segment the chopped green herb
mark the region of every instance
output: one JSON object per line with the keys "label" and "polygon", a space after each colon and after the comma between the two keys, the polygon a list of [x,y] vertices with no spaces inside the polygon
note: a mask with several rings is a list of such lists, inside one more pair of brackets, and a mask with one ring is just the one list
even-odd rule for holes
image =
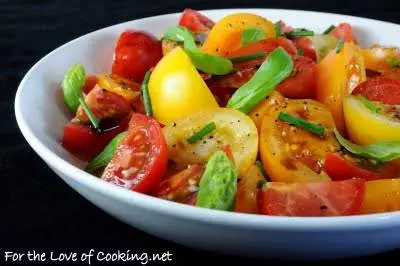
{"label": "chopped green herb", "polygon": [[150,96],[149,93],[148,84],[151,72],[149,71],[147,71],[145,75],[144,79],[141,86],[141,92],[143,99],[145,109],[147,117],[148,116],[152,116],[153,114]]}
{"label": "chopped green herb", "polygon": [[267,181],[265,180],[259,180],[257,183],[257,189],[260,189],[264,187],[267,183]]}
{"label": "chopped green herb", "polygon": [[395,68],[400,67],[400,59],[395,60],[391,59],[389,59],[388,58],[387,63],[390,67]]}
{"label": "chopped green herb", "polygon": [[264,177],[267,177],[268,175],[265,170],[262,164],[258,159],[256,162],[256,164],[259,169],[261,173]]}
{"label": "chopped green herb", "polygon": [[281,21],[279,21],[274,24],[275,27],[276,37],[280,37],[282,34],[282,30]]}
{"label": "chopped green herb", "polygon": [[265,54],[262,52],[256,52],[258,53],[254,53],[242,56],[230,58],[230,59],[233,63],[246,61],[259,58],[265,57]]}
{"label": "chopped green herb", "polygon": [[363,96],[362,95],[358,95],[359,100],[371,111],[374,113],[380,113],[381,109],[382,108],[377,107],[374,103]]}
{"label": "chopped green herb", "polygon": [[280,112],[278,116],[279,119],[288,123],[311,132],[317,135],[322,136],[324,135],[325,129],[324,127],[318,124],[312,123],[308,121],[298,117],[296,117],[284,112]]}
{"label": "chopped green herb", "polygon": [[83,97],[80,97],[78,100],[84,111],[88,117],[90,121],[95,129],[99,129],[99,121],[90,109],[87,104]]}
{"label": "chopped green herb", "polygon": [[333,25],[332,25],[326,29],[323,33],[325,35],[329,34],[334,28],[335,30],[335,26]]}
{"label": "chopped green herb", "polygon": [[336,53],[340,53],[344,45],[344,39],[342,38],[340,38],[337,43],[336,49]]}
{"label": "chopped green herb", "polygon": [[210,123],[206,125],[201,129],[197,132],[193,134],[189,139],[188,137],[188,141],[191,145],[192,144],[200,140],[205,136],[212,132],[216,129],[216,124],[213,122]]}
{"label": "chopped green herb", "polygon": [[262,40],[266,38],[267,37],[265,33],[262,29],[258,28],[248,28],[244,30],[242,34],[242,39],[241,43],[243,47],[244,46],[252,42]]}
{"label": "chopped green herb", "polygon": [[285,33],[285,35],[287,38],[302,37],[309,36],[313,36],[314,34],[314,32],[310,30],[304,29],[298,29]]}
{"label": "chopped green herb", "polygon": [[302,56],[304,54],[304,50],[302,49],[298,49],[296,53],[298,56]]}

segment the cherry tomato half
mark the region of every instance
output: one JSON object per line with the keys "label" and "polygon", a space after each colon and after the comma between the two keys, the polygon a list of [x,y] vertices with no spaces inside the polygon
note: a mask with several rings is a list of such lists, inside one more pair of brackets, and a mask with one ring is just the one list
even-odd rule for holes
{"label": "cherry tomato half", "polygon": [[317,56],[316,51],[313,47],[313,43],[311,39],[307,37],[296,37],[298,38],[293,38],[293,42],[297,49],[302,50],[304,51],[303,55],[315,61],[317,60]]}
{"label": "cherry tomato half", "polygon": [[163,56],[161,42],[151,34],[142,31],[128,30],[121,34],[117,42],[115,50],[115,56],[112,67],[112,74],[118,75],[128,79],[132,79],[138,82],[142,81],[146,72],[151,68],[154,67]]}
{"label": "cherry tomato half", "polygon": [[168,158],[168,153],[166,141],[163,134],[160,126],[157,121],[152,118],[145,115],[133,113],[129,124],[128,133],[126,137],[122,139],[115,152],[112,159],[105,169],[102,179],[119,186],[139,192],[143,193],[147,193],[154,189],[159,183],[166,170]]}
{"label": "cherry tomato half", "polygon": [[214,25],[214,22],[210,19],[199,12],[195,10],[188,8],[183,11],[182,17],[181,15],[179,22],[179,25],[184,27],[190,30],[195,33],[205,33],[209,31]]}
{"label": "cherry tomato half", "polygon": [[361,178],[368,181],[368,180],[387,179],[394,178],[400,175],[400,169],[394,164],[389,162],[381,166],[377,166],[373,167],[372,164],[365,160],[367,159],[360,159],[360,162],[364,162],[364,167],[357,163],[355,159],[348,156],[344,156],[338,153],[331,153],[327,155],[324,164],[324,168],[328,175],[334,180],[344,180],[354,178]]}
{"label": "cherry tomato half", "polygon": [[357,86],[352,92],[353,95],[361,94],[368,99],[372,101],[378,101],[387,104],[395,105],[400,104],[400,80],[395,80],[387,78],[381,77],[375,77],[371,78]]}
{"label": "cherry tomato half", "polygon": [[333,29],[330,34],[339,39],[341,38],[346,42],[348,42],[352,41],[357,44],[358,42],[356,37],[353,31],[353,29],[351,25],[347,23],[341,23]]}

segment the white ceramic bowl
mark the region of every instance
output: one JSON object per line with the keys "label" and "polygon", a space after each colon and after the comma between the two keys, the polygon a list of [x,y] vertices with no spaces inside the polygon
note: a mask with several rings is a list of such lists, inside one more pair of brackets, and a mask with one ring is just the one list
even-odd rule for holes
{"label": "white ceramic bowl", "polygon": [[[400,247],[400,212],[332,218],[305,218],[273,217],[225,212],[198,208],[159,199],[129,191],[107,183],[81,170],[82,164],[62,148],[59,143],[64,125],[69,119],[60,94],[59,84],[67,68],[78,62],[84,64],[88,72],[96,73],[110,70],[114,44],[118,35],[128,27],[150,31],[159,37],[167,27],[175,25],[180,14],[170,14],[131,21],[96,31],[72,41],[50,53],[33,66],[23,79],[18,89],[15,101],[15,111],[18,124],[26,140],[40,157],[69,185],[90,201],[111,215],[139,229],[156,236],[189,246],[231,254],[296,259],[308,259],[346,257],[370,254],[386,251]],[[247,9],[246,11],[260,14],[274,21],[281,19],[289,24],[321,31],[330,25],[345,21],[353,24],[363,45],[375,43],[400,46],[400,26],[394,24],[355,17],[313,12],[259,9]],[[213,19],[217,19],[227,14],[244,10],[222,10],[202,11]]]}

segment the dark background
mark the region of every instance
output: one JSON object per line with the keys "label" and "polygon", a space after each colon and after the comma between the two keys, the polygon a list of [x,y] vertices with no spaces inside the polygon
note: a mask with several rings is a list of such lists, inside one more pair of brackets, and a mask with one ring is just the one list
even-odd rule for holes
{"label": "dark background", "polygon": [[[203,264],[222,259],[226,264],[261,264],[266,265],[276,262],[231,257],[190,249],[147,235],[114,219],[92,205],[61,181],[30,148],[23,138],[16,124],[13,106],[16,89],[23,76],[35,62],[49,52],[66,42],[83,34],[114,24],[147,16],[180,11],[184,8],[205,9],[243,7],[284,8],[323,11],[368,17],[393,22],[400,24],[400,5],[398,0],[388,1],[348,1],[265,0],[261,1],[173,0],[146,0],[140,1],[130,0],[62,1],[52,0],[34,1],[22,0],[18,1],[0,0],[0,148],[0,250],[3,257],[3,250],[16,250],[25,251],[33,249],[45,251],[70,249],[74,251],[85,251],[90,248],[131,250],[138,252],[169,251],[174,254],[174,263],[190,264],[194,261]],[[379,262],[386,260],[400,258],[400,251],[395,251],[370,257],[358,258],[344,261],[363,265],[366,261]]]}

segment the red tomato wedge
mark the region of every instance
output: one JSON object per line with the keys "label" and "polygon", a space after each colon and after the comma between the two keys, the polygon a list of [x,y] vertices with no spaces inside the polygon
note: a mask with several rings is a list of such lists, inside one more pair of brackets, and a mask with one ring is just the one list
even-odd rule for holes
{"label": "red tomato wedge", "polygon": [[[85,101],[90,109],[96,117],[101,120],[104,119],[112,119],[119,120],[127,116],[131,112],[131,108],[129,102],[121,96],[103,89],[97,85],[85,96]],[[89,121],[87,114],[80,105],[76,114],[76,119],[83,123],[88,123]]]}
{"label": "red tomato wedge", "polygon": [[190,30],[195,33],[199,34],[200,33],[205,33],[209,31],[214,25],[214,22],[210,19],[199,12],[189,8],[184,10],[182,16],[181,16],[179,21],[179,25],[184,27]]}
{"label": "red tomato wedge", "polygon": [[344,156],[338,153],[329,153],[325,159],[324,168],[328,175],[334,180],[344,180],[354,178],[361,178],[368,181],[370,180],[385,179],[396,178],[394,177],[400,176],[400,171],[399,167],[392,163],[387,163],[382,166],[374,168],[370,167],[363,167],[356,163],[355,160]]}
{"label": "red tomato wedge", "polygon": [[[297,50],[293,43],[289,39],[282,37],[272,38],[251,43],[232,52],[228,54],[228,57],[239,57],[251,54],[262,52],[267,56],[275,50],[276,48],[281,47],[287,51],[290,54],[294,56],[296,54]],[[262,64],[265,60],[265,58],[259,58],[255,59],[242,62],[234,63],[235,69],[244,69],[257,67]]]}
{"label": "red tomato wedge", "polygon": [[348,42],[352,41],[355,43],[357,43],[358,42],[356,37],[353,32],[353,29],[351,25],[347,23],[341,23],[333,29],[330,34],[335,37],[339,39],[341,38],[346,42]]}
{"label": "red tomato wedge", "polygon": [[378,101],[386,104],[395,105],[400,104],[400,80],[395,80],[382,77],[373,77],[375,78],[370,78],[356,87],[352,92],[353,96],[354,95],[360,94],[372,101]]}
{"label": "red tomato wedge", "polygon": [[294,58],[295,67],[295,71],[293,75],[289,77],[280,84],[276,89],[286,97],[297,99],[315,99],[315,92],[316,88],[315,77],[317,69],[316,64],[313,60],[307,57],[303,56],[298,57]]}
{"label": "red tomato wedge", "polygon": [[64,128],[62,143],[63,147],[73,154],[79,158],[83,160],[89,160],[93,158],[102,151],[105,146],[119,133],[123,131],[127,128],[129,120],[129,115],[127,117],[120,121],[118,125],[105,129],[100,132],[93,129],[87,124],[83,124],[70,122]]}
{"label": "red tomato wedge", "polygon": [[159,124],[152,118],[145,115],[133,113],[129,124],[128,133],[126,137],[122,139],[109,164],[107,165],[101,178],[113,184],[143,193],[147,193],[153,190],[159,183],[167,168],[168,155],[167,144]]}
{"label": "red tomato wedge", "polygon": [[93,75],[88,75],[90,76],[86,76],[85,81],[84,87],[83,88],[83,92],[85,95],[87,94],[96,86],[97,82],[97,76]]}
{"label": "red tomato wedge", "polygon": [[161,42],[154,36],[146,32],[133,30],[125,30],[120,36],[117,42],[115,50],[115,56],[112,67],[112,74],[123,77],[128,79],[132,79],[138,82],[142,81],[146,72],[157,64],[162,57],[163,56]]}
{"label": "red tomato wedge", "polygon": [[359,214],[360,212],[365,192],[365,181],[362,179],[353,179],[342,181],[328,181],[304,183],[294,183],[290,184],[282,183],[268,183],[259,189],[257,199],[260,214],[268,215],[285,216],[342,216]]}
{"label": "red tomato wedge", "polygon": [[307,37],[297,37],[292,40],[295,46],[298,50],[303,50],[303,56],[307,57],[315,61],[317,60],[317,55],[315,50],[313,47],[313,45],[312,40]]}

